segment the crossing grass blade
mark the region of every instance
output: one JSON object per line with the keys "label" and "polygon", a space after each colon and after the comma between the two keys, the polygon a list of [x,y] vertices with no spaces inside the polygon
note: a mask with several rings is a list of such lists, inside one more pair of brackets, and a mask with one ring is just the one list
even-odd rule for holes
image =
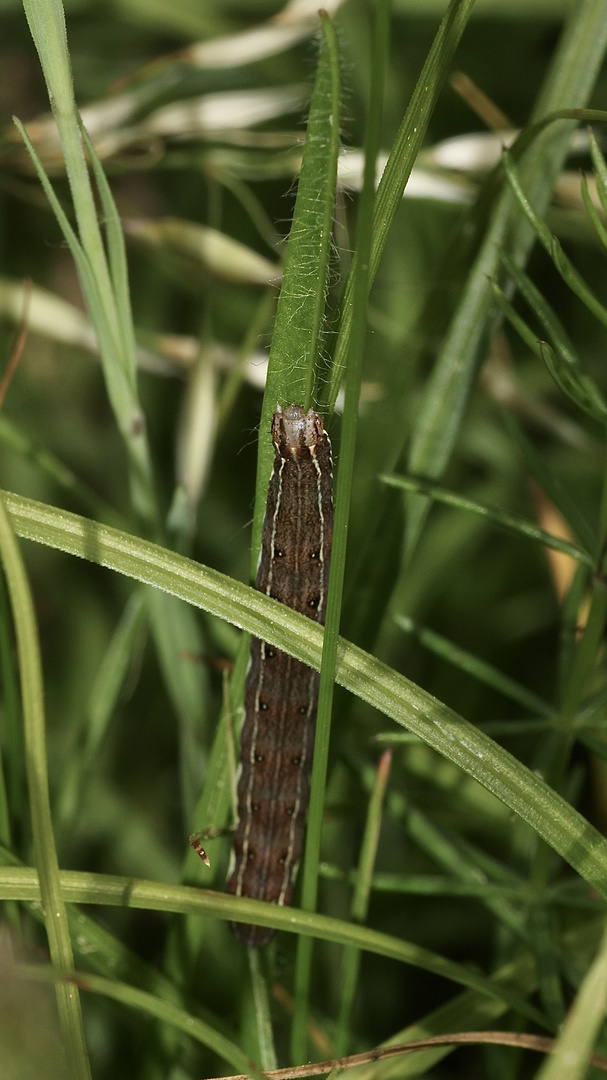
{"label": "crossing grass blade", "polygon": [[[537,775],[451,709],[376,658],[353,645],[340,640],[336,678],[339,683],[419,737],[474,778],[531,825],[532,829],[567,860],[599,893],[607,898],[607,842],[600,833]],[[102,565],[167,592],[233,623],[319,669],[322,649],[323,629],[299,614],[235,580],[149,542],[43,504],[6,493],[3,497],[17,534]]]}

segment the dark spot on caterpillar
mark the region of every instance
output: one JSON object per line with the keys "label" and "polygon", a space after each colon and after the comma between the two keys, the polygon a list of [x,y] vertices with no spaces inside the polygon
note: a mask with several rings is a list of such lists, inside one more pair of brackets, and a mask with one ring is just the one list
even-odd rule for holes
{"label": "dark spot on caterpillar", "polygon": [[295,766],[299,766],[301,763],[301,758],[296,756],[291,759],[291,763]]}
{"label": "dark spot on caterpillar", "polygon": [[269,707],[267,703],[266,702],[260,701],[259,703],[259,707],[260,711],[267,711]]}
{"label": "dark spot on caterpillar", "polygon": [[298,713],[301,715],[307,715],[308,711],[308,705],[303,705],[298,708]]}
{"label": "dark spot on caterpillar", "polygon": [[261,763],[265,760],[264,755],[257,753],[255,753],[255,760],[257,763]]}
{"label": "dark spot on caterpillar", "polygon": [[285,865],[286,859],[286,857],[282,855],[278,858],[278,864],[281,865]]}
{"label": "dark spot on caterpillar", "polygon": [[320,551],[318,550],[312,550],[310,553],[309,558],[312,560],[319,560],[320,558]]}
{"label": "dark spot on caterpillar", "polygon": [[320,596],[316,596],[308,599],[308,607],[313,609],[317,609],[319,605],[320,601]]}
{"label": "dark spot on caterpillar", "polygon": [[276,558],[280,558],[284,557],[284,553],[282,549],[276,548],[275,548],[273,552],[273,557]]}
{"label": "dark spot on caterpillar", "polygon": [[255,857],[255,853],[253,851],[249,850],[247,856],[248,861],[254,861]]}
{"label": "dark spot on caterpillar", "polygon": [[294,807],[289,806],[285,808],[285,814],[288,816],[293,816],[294,812]]}
{"label": "dark spot on caterpillar", "polygon": [[266,647],[265,652],[264,654],[266,659],[271,659],[275,657],[276,653],[274,649],[270,647]]}
{"label": "dark spot on caterpillar", "polygon": [[254,805],[253,803],[251,808],[253,812],[259,812],[260,808],[260,805],[255,803]]}

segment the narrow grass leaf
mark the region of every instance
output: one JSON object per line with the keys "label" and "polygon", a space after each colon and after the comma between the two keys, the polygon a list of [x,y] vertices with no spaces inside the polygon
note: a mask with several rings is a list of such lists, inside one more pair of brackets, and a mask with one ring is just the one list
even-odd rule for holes
{"label": "narrow grass leaf", "polygon": [[[410,1026],[396,1033],[382,1045],[389,1045],[430,1035],[492,1027],[505,1012],[496,1002],[480,998],[476,993],[464,992],[445,1004],[440,1006]],[[453,1052],[453,1047],[424,1050],[410,1057],[391,1061],[380,1061],[354,1071],[355,1080],[402,1080],[423,1075],[444,1058]],[[524,952],[503,966],[495,973],[494,978],[524,989],[531,995],[537,987],[537,963],[531,953]],[[589,949],[595,948],[603,927],[603,919],[584,920],[580,926],[563,936],[562,943],[570,955],[576,957],[585,956]]]}
{"label": "narrow grass leaf", "polygon": [[592,553],[596,548],[596,536],[594,531],[561,478],[538,451],[535,445],[512,415],[505,414],[505,420],[508,432],[516,450],[520,453],[527,467],[543,492],[554,504],[567,522],[572,531],[579,539],[583,549]]}
{"label": "narrow grass leaf", "polygon": [[409,491],[418,491],[434,500],[456,508],[471,512],[516,535],[529,539],[570,556],[580,563],[590,568],[594,568],[594,560],[591,554],[577,545],[549,533],[518,515],[468,499],[438,485],[415,477],[390,476],[384,475],[381,480],[390,486]]}
{"label": "narrow grass leaf", "polygon": [[92,142],[80,117],[78,117],[81,134],[88,152],[100,197],[106,231],[110,273],[112,284],[113,295],[117,309],[122,348],[118,359],[122,364],[127,378],[135,389],[136,373],[135,358],[136,346],[130,297],[127,260],[123,229],[114,199],[106,177]]}
{"label": "narrow grass leaf", "polygon": [[[57,971],[68,972],[73,970],[73,957],[64,898],[62,892],[51,814],[48,773],[41,661],[33,602],[22,558],[4,503],[0,500],[0,552],[9,593],[16,633],[21,685],[25,757],[34,848],[40,883],[40,894],[45,914],[45,924],[52,964]],[[56,992],[61,1029],[66,1053],[77,1080],[87,1080],[91,1076],[78,991],[75,986],[59,985]]]}
{"label": "narrow grass leaf", "polygon": [[201,659],[206,653],[200,625],[192,609],[169,596],[156,590],[148,590],[146,599],[152,633],[166,689],[179,721],[180,790],[182,803],[181,809],[184,832],[189,828],[199,791],[204,761],[200,725],[208,711],[205,707],[208,685],[208,673]]}
{"label": "narrow grass leaf", "polygon": [[[582,196],[587,213],[594,227],[596,233],[604,249],[607,251],[607,229],[601,216],[590,194],[588,184],[588,179],[586,174],[582,174],[581,179],[581,186]],[[597,177],[597,191],[599,181]]]}
{"label": "narrow grass leaf", "polygon": [[[374,873],[370,881],[370,887],[373,892],[397,893],[407,895],[455,898],[462,897],[483,900],[487,898],[494,899],[503,898],[519,903],[523,901],[525,896],[525,886],[507,886],[503,884],[483,882],[475,883],[454,880],[446,875],[431,874],[425,875],[421,874],[393,873]],[[342,869],[327,863],[321,863],[320,874],[324,879],[332,881],[346,881],[352,885],[356,884],[356,872],[352,871],[346,874]]]}
{"label": "narrow grass leaf", "polygon": [[598,143],[593,131],[589,130],[589,142],[590,152],[596,175],[597,189],[603,210],[603,214],[607,215],[607,164]]}
{"label": "narrow grass leaf", "polygon": [[565,1008],[562,980],[562,969],[557,942],[557,931],[552,911],[548,904],[540,902],[532,906],[529,915],[528,924],[534,950],[536,954],[539,974],[539,996],[552,1028],[558,1032],[564,1018]]}
{"label": "narrow grass leaf", "polygon": [[[418,411],[408,459],[410,473],[434,477],[440,476],[454,448],[461,426],[476,372],[479,352],[486,331],[492,303],[491,281],[496,275],[499,256],[507,239],[509,252],[518,265],[524,265],[534,240],[534,233],[526,221],[518,222],[518,208],[510,190],[506,188],[497,198],[483,241],[467,279],[463,295],[445,336],[442,347]],[[607,45],[607,5],[604,0],[586,0],[572,10],[535,105],[532,120],[539,120],[574,101],[584,104],[592,91]],[[535,141],[526,153],[521,167],[539,213],[546,207],[568,151],[571,125],[561,120],[534,134]],[[409,557],[417,543],[428,509],[428,500],[417,494],[408,501],[406,550]]]}
{"label": "narrow grass leaf", "polygon": [[[412,806],[407,808],[406,825],[408,835],[435,863],[465,887],[477,887],[481,884],[495,880],[501,885],[523,887],[523,883],[513,875],[508,875],[502,866],[493,860],[485,859],[477,847],[464,843],[462,839],[437,826],[423,811]],[[482,902],[498,921],[521,941],[526,941],[527,933],[525,922],[517,908],[504,894],[493,896],[489,893],[480,893]]]}
{"label": "narrow grass leaf", "polygon": [[86,253],[59,201],[41,163],[36,151],[25,129],[19,120],[15,118],[15,123],[31,157],[40,181],[76,264],[85,297],[92,321],[100,340],[100,349],[106,341],[108,348],[116,353],[117,341],[106,322],[105,312],[98,290],[94,272]]}
{"label": "narrow grass leaf", "polygon": [[550,257],[563,280],[588,309],[602,324],[607,326],[607,310],[600,302],[566,255],[556,237],[552,234],[544,221],[533,207],[531,201],[525,193],[509,152],[505,151],[503,157],[503,167],[510,186],[527,220]]}
{"label": "narrow grass leaf", "polygon": [[0,441],[13,453],[32,463],[43,476],[51,478],[55,484],[75,500],[91,516],[119,527],[124,526],[124,518],[108,503],[99,496],[55,455],[38,444],[27,434],[5,416],[0,415]]}
{"label": "narrow grass leaf", "polygon": [[[371,890],[373,886],[373,873],[380,833],[384,802],[391,766],[391,751],[387,750],[383,753],[378,766],[373,787],[369,801],[350,911],[353,921],[364,922],[367,915]],[[351,1028],[354,1003],[357,990],[361,959],[360,950],[346,948],[343,954],[340,985],[340,1000],[334,1048],[334,1056],[343,1056],[347,1053],[351,1039]]]}
{"label": "narrow grass leaf", "polygon": [[138,590],[128,601],[104,655],[100,660],[96,676],[90,692],[84,717],[82,733],[78,745],[73,748],[65,765],[56,799],[57,808],[56,813],[58,823],[64,829],[74,827],[84,790],[90,779],[90,771],[99,753],[118,704],[141,632],[146,611],[144,590]]}
{"label": "narrow grass leaf", "polygon": [[533,352],[539,353],[557,384],[570,399],[595,419],[603,424],[607,416],[607,406],[596,384],[584,370],[575,349],[556,314],[527,275],[504,253],[502,262],[509,275],[551,339],[554,349],[542,342],[537,342]]}
{"label": "narrow grass leaf", "polygon": [[[507,676],[494,666],[458,646],[453,642],[425,627],[419,626],[410,617],[395,615],[395,621],[406,633],[411,634],[426,648],[445,659],[460,670],[465,671],[497,692],[509,698],[531,713],[553,720],[557,717],[554,708],[523,685]],[[528,730],[526,722],[524,730]]]}
{"label": "narrow grass leaf", "polygon": [[255,1026],[258,1039],[260,1065],[266,1071],[274,1069],[278,1066],[273,1034],[270,999],[268,991],[268,982],[262,970],[262,958],[257,950],[248,949],[248,958],[251,977],[255,1015]]}
{"label": "narrow grass leaf", "polygon": [[[235,1069],[259,1080],[264,1080],[264,1075],[236,1044],[232,1042],[206,1022],[181,1008],[172,1002],[163,1000],[158,996],[116,980],[80,972],[70,977],[73,984],[88,992],[102,995],[126,1007],[140,1011],[164,1024],[170,1025],[204,1045],[216,1053]],[[24,965],[22,971],[26,977],[44,979],[49,977],[48,970]]]}
{"label": "narrow grass leaf", "polygon": [[84,153],[75,102],[64,13],[61,0],[24,0],[24,8],[32,37],[38,54],[62,148],[77,222],[80,241],[90,263],[112,339],[117,343],[121,337],[94,199]]}
{"label": "narrow grass leaf", "polygon": [[588,1075],[588,1057],[603,1025],[607,1006],[607,934],[604,934],[597,956],[587,973],[574,1002],[569,1011],[553,1052],[537,1074],[537,1080],[579,1080]]}
{"label": "narrow grass leaf", "polygon": [[[107,182],[100,178],[102,169],[91,146],[92,159],[98,180],[104,210],[108,213],[108,236],[116,296],[108,267],[83,148],[83,138],[74,100],[63,12],[60,0],[51,0],[45,5],[33,0],[25,0],[26,14],[40,57],[61,140],[79,232],[78,240],[58,202],[30,139],[21,123],[15,120],[75,260],[90,317],[97,335],[108,396],[120,431],[126,443],[130,461],[131,496],[136,510],[148,524],[157,527],[157,512],[152,482],[150,457],[142,412],[137,397],[134,374],[135,345],[128,293],[126,264],[117,214]],[[54,61],[48,69],[44,24],[47,20],[53,24]]]}
{"label": "narrow grass leaf", "polygon": [[604,424],[607,420],[607,406],[594,382],[582,371],[576,369],[562,360],[560,353],[552,349],[548,343],[542,342],[540,346],[541,355],[548,370],[556,384],[567,397],[582,410],[598,422]]}
{"label": "narrow grass leaf", "polygon": [[108,306],[100,290],[99,267],[92,264],[86,251],[78,239],[56,197],[30,140],[20,122],[15,121],[34,163],[43,187],[74,257],[91,320],[97,333],[108,395],[121,433],[125,439],[130,456],[132,496],[135,507],[146,521],[157,524],[156,510],[151,481],[151,469],[144,422],[131,379],[127,376],[119,359],[122,354],[120,335],[117,333],[113,298]]}
{"label": "narrow grass leaf", "polygon": [[540,350],[537,332],[532,329],[521,317],[507,298],[495,280],[490,282],[494,298],[498,304],[504,316],[519,336],[532,352],[535,356],[540,357]]}
{"label": "narrow grass leaf", "polygon": [[[580,362],[575,349],[559,318],[526,273],[504,252],[500,260],[511,279],[531,310],[535,315],[552,342],[563,358],[564,362],[568,362],[570,366],[580,368]],[[534,351],[538,352],[538,343],[536,334],[536,347]]]}
{"label": "narrow grass leaf", "polygon": [[[226,824],[232,825],[236,812],[236,790],[237,756],[236,751],[237,715],[239,711],[234,705],[234,698],[241,699],[245,671],[248,661],[249,649],[243,647],[237,655],[231,677],[225,678],[222,711],[208,760],[203,784],[194,812],[191,824],[194,831],[217,830],[220,834]],[[201,862],[189,847],[184,862],[183,877],[190,881],[197,878],[204,884],[209,884],[208,871],[201,872]],[[215,872],[216,862],[212,845],[219,842],[219,836],[205,841],[205,848],[211,855],[211,869]],[[198,873],[194,874],[191,868],[195,866]],[[234,694],[234,681],[238,684]]]}
{"label": "narrow grass leaf", "polygon": [[[374,212],[372,245],[368,283],[371,288],[408,179],[424,140],[435,105],[450,70],[455,52],[472,12],[475,0],[451,0],[443,17],[412,95],[378,186]],[[346,285],[342,302],[342,316],[333,358],[331,377],[324,399],[329,407],[333,407],[337,398],[351,343],[356,265],[355,256]]]}
{"label": "narrow grass leaf", "polygon": [[261,421],[262,437],[259,444],[256,496],[252,546],[252,575],[256,567],[273,449],[267,434],[277,401],[283,406],[294,402],[308,408],[312,402],[316,367],[321,346],[331,248],[339,146],[339,61],[335,31],[329,18],[324,16],[321,20],[322,38],[293,215],[272,339]]}
{"label": "narrow grass leaf", "polygon": [[10,614],[9,600],[4,575],[0,574],[0,674],[3,697],[4,736],[2,752],[3,756],[3,775],[2,779],[5,789],[6,807],[2,809],[5,816],[3,832],[7,844],[10,840],[12,829],[11,824],[23,819],[26,799],[21,707],[19,695],[18,674],[14,651],[13,629]]}
{"label": "narrow grass leaf", "polygon": [[[235,814],[236,759],[234,710],[231,699],[231,692],[234,681],[240,685],[240,700],[249,650],[243,637],[244,644],[235,664],[231,679],[224,677],[223,707],[204,773],[204,779],[189,826],[191,834],[202,834],[204,848],[212,866],[208,868],[190,844],[184,846],[181,880],[189,884],[198,883],[202,887],[220,887],[224,884],[218,872],[224,870],[219,854],[225,842],[224,828],[232,824]],[[165,969],[174,974],[177,983],[183,979],[183,946],[190,957],[199,956],[205,938],[211,931],[206,921],[189,914],[182,921],[177,933],[178,945],[171,939],[166,950]],[[206,832],[211,832],[211,837],[207,838]]]}
{"label": "narrow grass leaf", "polygon": [[590,681],[598,660],[607,617],[607,591],[601,566],[592,580],[590,594],[590,608],[581,637],[575,644],[570,671],[564,688],[560,712],[560,724],[563,730],[573,731],[577,725],[577,719],[584,693]]}

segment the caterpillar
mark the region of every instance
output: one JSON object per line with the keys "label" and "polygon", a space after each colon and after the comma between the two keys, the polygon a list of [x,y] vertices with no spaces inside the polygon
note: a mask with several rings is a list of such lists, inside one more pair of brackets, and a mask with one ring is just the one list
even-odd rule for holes
{"label": "caterpillar", "polygon": [[[249,668],[246,679],[237,794],[238,814],[231,865],[226,888],[229,893],[289,905],[301,854],[309,793],[317,704],[319,676],[312,668],[258,638],[252,638]],[[294,404],[282,410],[279,405],[271,423],[275,455],[264,519],[256,588],[320,623],[324,623],[333,529],[333,487],[331,445],[318,413]],[[275,930],[241,923],[231,923],[236,938],[253,949],[267,944]]]}

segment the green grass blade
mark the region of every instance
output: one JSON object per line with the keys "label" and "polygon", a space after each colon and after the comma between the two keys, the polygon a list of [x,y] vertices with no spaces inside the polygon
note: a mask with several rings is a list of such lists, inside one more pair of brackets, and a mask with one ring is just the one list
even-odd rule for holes
{"label": "green grass blade", "polygon": [[[504,1012],[496,1002],[480,998],[475,993],[465,992],[423,1017],[415,1023],[391,1036],[384,1045],[421,1038],[427,1035],[495,1027],[495,1023]],[[405,1080],[422,1075],[452,1052],[453,1048],[437,1048],[423,1051],[408,1058],[379,1062],[357,1069],[354,1074],[357,1080]],[[534,957],[528,951],[501,967],[495,975],[495,979],[509,984],[511,980],[518,987],[524,987],[530,995],[537,987],[537,965]],[[603,926],[603,919],[586,921],[573,931],[564,936],[563,943],[572,957],[586,956],[588,949],[595,948]]]}
{"label": "green grass blade", "polygon": [[[183,1005],[182,997],[174,984],[153,965],[143,961],[113,934],[75,904],[71,903],[67,905],[67,914],[74,950],[84,964],[98,974],[127,981],[168,1001]],[[4,866],[24,867],[10,851],[0,848],[0,860]],[[40,905],[30,905],[30,912],[37,921],[44,923],[44,916]]]}
{"label": "green grass blade", "polygon": [[577,370],[562,360],[560,353],[552,349],[545,341],[540,347],[541,354],[545,364],[554,381],[564,394],[579,408],[598,422],[604,424],[607,420],[607,405],[604,401],[595,383],[583,371]]}
{"label": "green grass blade", "polygon": [[[509,886],[499,883],[457,881],[450,877],[437,874],[375,873],[370,880],[371,891],[431,897],[445,897],[450,898],[463,897],[484,900],[504,899],[519,902],[524,898],[525,885]],[[327,863],[323,863],[320,870],[322,878],[332,881],[341,881],[346,880],[354,886],[356,880],[356,872],[346,874],[339,868]],[[598,901],[595,909],[602,904]]]}
{"label": "green grass blade", "polygon": [[[352,490],[362,369],[366,331],[366,306],[369,284],[369,269],[372,238],[375,172],[382,118],[384,73],[388,55],[390,0],[380,0],[376,8],[373,44],[371,86],[365,136],[365,158],[363,188],[359,205],[356,244],[358,258],[354,281],[355,314],[352,323],[352,347],[349,354],[334,520],[331,565],[328,593],[309,806],[302,881],[301,904],[307,910],[314,911],[316,904],[333,698]],[[307,1055],[307,1005],[311,975],[312,941],[303,939],[299,942],[295,983],[296,1003],[291,1044],[293,1061],[303,1061]]]}
{"label": "green grass blade", "polygon": [[151,469],[144,419],[130,374],[125,373],[120,333],[117,329],[113,297],[109,301],[102,291],[98,264],[92,262],[88,251],[75,234],[56,196],[28,135],[20,122],[14,120],[29,152],[43,187],[74,257],[90,318],[97,335],[108,396],[130,456],[133,503],[146,522],[157,523],[155,502],[152,490]]}
{"label": "green grass blade", "polygon": [[180,788],[182,800],[182,817],[184,833],[189,829],[203,773],[203,757],[200,735],[203,719],[208,713],[205,704],[208,687],[208,674],[203,663],[196,659],[205,656],[205,649],[199,621],[191,609],[171,597],[150,589],[146,598],[152,633],[166,689],[179,722]]}
{"label": "green grass blade", "polygon": [[4,416],[0,414],[0,440],[6,449],[27,461],[32,462],[42,475],[51,479],[80,505],[81,509],[91,516],[118,526],[124,525],[124,518],[99,496],[56,456],[38,444],[27,434]]}
{"label": "green grass blade", "polygon": [[[62,972],[73,971],[73,956],[59,871],[50,807],[41,662],[33,603],[22,558],[4,504],[0,499],[0,553],[6,577],[15,626],[20,670],[26,767],[35,857],[40,879],[40,894],[45,913],[45,925],[53,967]],[[91,1076],[78,991],[74,985],[57,986],[56,995],[62,1034],[66,1053],[75,1077],[85,1080]]]}
{"label": "green grass blade", "polygon": [[[408,459],[410,473],[434,477],[440,476],[450,456],[458,436],[476,372],[479,350],[483,341],[492,302],[491,280],[495,278],[500,253],[509,235],[508,250],[517,265],[524,265],[534,239],[534,234],[527,222],[517,223],[518,208],[512,192],[508,188],[498,198],[479,252],[468,276],[462,298],[450,324],[419,410]],[[574,102],[583,105],[592,91],[607,45],[607,3],[603,0],[586,0],[573,9],[534,109],[534,118],[540,118]],[[548,203],[568,150],[571,125],[560,120],[541,132],[526,153],[521,170],[537,212],[541,214]],[[409,555],[415,546],[428,509],[428,500],[416,495],[408,503],[407,548]]]}
{"label": "green grass blade", "polygon": [[[415,734],[474,778],[519,815],[583,877],[607,899],[607,841],[598,831],[540,778],[463,718],[382,662],[340,638],[336,679],[341,685]],[[319,670],[322,651],[323,628],[288,608],[233,579],[151,543],[69,513],[4,492],[4,499],[17,534],[107,567],[161,589],[251,632]]]}
{"label": "green grass blade", "polygon": [[136,643],[140,638],[145,612],[144,591],[140,590],[130,598],[104,655],[100,661],[98,671],[90,693],[80,739],[77,746],[72,749],[64,768],[57,797],[56,818],[62,829],[74,827],[80,807],[84,786],[90,781],[90,771],[100,751],[109,727],[130,668]]}
{"label": "green grass blade", "polygon": [[117,336],[107,324],[106,314],[98,288],[98,283],[88,255],[76,234],[56,195],[33,145],[25,129],[19,120],[15,118],[15,123],[31,157],[40,181],[75,261],[92,320],[100,339],[100,344],[107,340],[108,348],[117,352]]}
{"label": "green grass blade", "polygon": [[588,1075],[587,1059],[604,1022],[605,1012],[607,1005],[607,934],[604,934],[597,956],[585,976],[584,980],[575,1000],[570,1009],[553,1051],[537,1074],[537,1080],[580,1080]]}
{"label": "green grass blade", "polygon": [[272,340],[261,421],[261,431],[264,435],[259,444],[256,497],[252,545],[252,575],[256,569],[268,483],[273,456],[272,442],[267,435],[277,401],[283,406],[294,402],[308,408],[312,403],[315,373],[321,346],[332,238],[339,144],[339,61],[335,31],[329,17],[322,17],[322,39],[293,216]]}
{"label": "green grass blade", "polygon": [[537,333],[529,327],[506,297],[497,283],[492,280],[491,287],[494,298],[497,302],[503,314],[513,328],[528,347],[536,356],[540,357],[540,348]]}
{"label": "green grass blade", "polygon": [[[536,354],[540,355],[554,380],[566,396],[601,424],[607,419],[607,406],[594,380],[585,372],[573,346],[558,317],[529,278],[505,253],[501,259],[509,275],[551,339],[554,349],[540,341],[531,346]],[[526,342],[530,344],[531,331],[523,332],[519,321],[511,309],[504,312]],[[507,301],[500,299],[497,291],[498,301],[503,308]]]}
{"label": "green grass blade", "polygon": [[[428,816],[414,806],[407,807],[406,825],[408,834],[417,846],[428,855],[433,862],[447,872],[464,887],[473,888],[484,882],[495,880],[502,886],[516,884],[516,888],[524,888],[523,883],[517,880],[514,875],[508,876],[503,873],[501,865],[497,867],[494,860],[482,859],[479,849],[463,843],[461,838],[440,829]],[[497,920],[521,941],[527,941],[525,922],[517,908],[504,893],[498,896],[485,893],[481,898],[484,905],[494,915]]]}
{"label": "green grass blade", "polygon": [[115,342],[119,337],[119,327],[112,299],[111,289],[95,205],[82,144],[75,104],[64,12],[61,0],[24,0],[23,6],[38,55],[62,145],[81,242],[88,259],[100,293],[102,309],[110,319],[110,332]]}
{"label": "green grass blade", "polygon": [[[354,921],[363,922],[367,915],[371,890],[373,886],[373,873],[382,819],[383,807],[391,766],[391,751],[387,750],[383,753],[379,763],[369,801],[358,867],[355,877],[355,886],[351,904],[351,916]],[[340,1001],[334,1047],[335,1056],[344,1056],[348,1051],[351,1035],[352,1016],[360,969],[361,956],[359,950],[345,949],[342,961]]]}
{"label": "green grass blade", "polygon": [[[242,648],[236,658],[231,679],[224,678],[223,707],[207,765],[204,785],[195,808],[191,824],[194,831],[200,831],[210,827],[220,829],[233,822],[236,810],[236,795],[235,791],[237,767],[235,739],[235,708],[232,697],[241,699],[244,674],[248,661],[248,649]],[[208,868],[204,867],[199,857],[189,846],[185,855],[182,879],[189,881],[198,880],[203,884],[208,884]],[[216,864],[214,846],[222,843],[219,838],[205,839],[205,849],[210,858],[212,869]],[[198,927],[194,923],[190,929],[195,936]]]}
{"label": "green grass blade", "polygon": [[[69,902],[104,905],[232,919],[243,917],[245,921],[309,936],[366,951],[417,967],[507,1004],[524,1016],[544,1026],[542,1013],[517,993],[516,989],[501,987],[491,978],[471,970],[467,965],[456,963],[416,944],[387,934],[316,913],[286,908],[256,900],[236,898],[227,894],[126,877],[62,871],[60,881],[63,896]],[[36,901],[41,895],[36,872],[32,868],[0,867],[0,898],[22,901]]]}
{"label": "green grass blade", "polygon": [[[605,250],[607,251],[607,229],[602,218],[591,197],[589,190],[587,177],[584,173],[581,178],[582,194],[583,199],[586,210],[598,237]],[[597,191],[599,182],[597,177]]]}
{"label": "green grass blade", "polygon": [[273,1034],[268,981],[262,969],[262,958],[257,950],[248,949],[248,958],[251,980],[256,1033],[261,1067],[266,1071],[277,1068],[277,1060]]}
{"label": "green grass blade", "polygon": [[[509,276],[531,310],[536,316],[542,327],[562,356],[564,361],[569,363],[573,367],[581,367],[574,347],[559,318],[526,273],[517,266],[507,253],[503,253],[501,261]],[[539,356],[539,348],[536,334],[536,343],[534,351]]]}
{"label": "green grass blade", "polygon": [[539,981],[539,997],[553,1030],[559,1030],[565,1014],[562,975],[562,966],[557,947],[557,937],[554,913],[544,902],[533,906],[528,916],[528,927],[540,974]]}
{"label": "green grass blade", "polygon": [[561,478],[548,464],[519,424],[510,415],[506,415],[506,424],[515,449],[520,453],[526,466],[544,493],[555,505],[568,523],[573,533],[579,538],[583,548],[588,552],[596,550],[596,535]]}
{"label": "green grass blade", "polygon": [[[371,259],[369,269],[369,287],[373,283],[394,219],[401,202],[404,189],[424,140],[435,105],[450,70],[455,52],[472,12],[475,0],[452,0],[441,22],[414,90],[378,187],[375,205]],[[330,382],[324,398],[330,407],[334,406],[344,372],[351,342],[356,264],[355,258],[347,281],[342,303],[342,317],[334,355]]]}
{"label": "green grass blade", "polygon": [[497,668],[458,646],[453,642],[427,628],[416,625],[413,620],[405,616],[395,615],[395,621],[405,632],[412,635],[426,648],[430,649],[435,653],[493,689],[514,701],[530,713],[554,720],[557,714],[552,706],[521,684],[505,675]]}
{"label": "green grass blade", "polygon": [[607,619],[607,592],[601,572],[593,578],[591,590],[590,609],[580,641],[576,645],[567,683],[564,689],[560,713],[560,723],[564,730],[573,730],[576,725],[576,720],[583,693],[595,668]]}
{"label": "green grass blade", "polygon": [[113,281],[108,266],[84,151],[81,127],[75,104],[62,0],[24,0],[24,8],[46,82],[62,146],[78,228],[78,248],[69,240],[74,234],[56,200],[37,155],[21,123],[16,122],[75,258],[90,317],[97,334],[108,395],[129,454],[132,500],[137,511],[149,526],[157,527],[158,521],[152,478],[151,464],[144,421],[135,386],[134,335],[129,307],[125,257],[117,234],[120,227],[109,188],[101,178],[101,167],[91,147],[93,166],[97,176],[104,210],[109,213],[108,234]]}
{"label": "green grass blade", "polygon": [[[187,1034],[219,1055],[234,1069],[242,1073],[247,1073],[258,1080],[264,1080],[264,1075],[246,1055],[232,1042],[205,1021],[187,1012],[172,1002],[163,1000],[159,997],[148,992],[115,980],[80,972],[72,977],[74,984],[86,991],[104,996],[126,1007],[139,1010],[161,1022],[172,1026],[183,1034]],[[49,972],[45,969],[23,965],[21,969],[23,975],[32,979],[49,979]]]}
{"label": "green grass blade", "polygon": [[130,298],[126,249],[121,222],[111,190],[95,149],[79,116],[78,118],[81,134],[88,152],[100,197],[107,238],[107,243],[112,292],[116,305],[118,316],[118,324],[122,345],[120,357],[126,375],[134,387],[136,382],[135,351],[136,346]]}
{"label": "green grass blade", "polygon": [[549,255],[564,281],[586,306],[589,310],[603,325],[607,325],[607,310],[594,294],[564,252],[558,240],[551,232],[525,192],[509,152],[505,151],[503,157],[503,167],[509,183],[519,205],[537,237]]}
{"label": "green grass blade", "polygon": [[591,130],[589,134],[590,140],[590,153],[596,174],[597,188],[604,214],[607,214],[607,164],[594,134]]}
{"label": "green grass blade", "polygon": [[2,752],[3,790],[3,835],[8,843],[12,833],[12,823],[22,819],[25,809],[26,794],[25,789],[25,772],[22,735],[22,721],[18,682],[18,674],[14,653],[14,644],[9,602],[4,575],[0,575],[0,675],[3,695],[4,741]]}
{"label": "green grass blade", "polygon": [[494,507],[490,507],[459,495],[440,486],[415,477],[389,476],[381,476],[382,481],[390,486],[408,491],[421,492],[429,498],[453,507],[471,512],[486,519],[501,528],[521,537],[532,540],[554,550],[567,554],[581,564],[594,569],[594,559],[591,554],[577,545],[549,533],[518,515]]}

